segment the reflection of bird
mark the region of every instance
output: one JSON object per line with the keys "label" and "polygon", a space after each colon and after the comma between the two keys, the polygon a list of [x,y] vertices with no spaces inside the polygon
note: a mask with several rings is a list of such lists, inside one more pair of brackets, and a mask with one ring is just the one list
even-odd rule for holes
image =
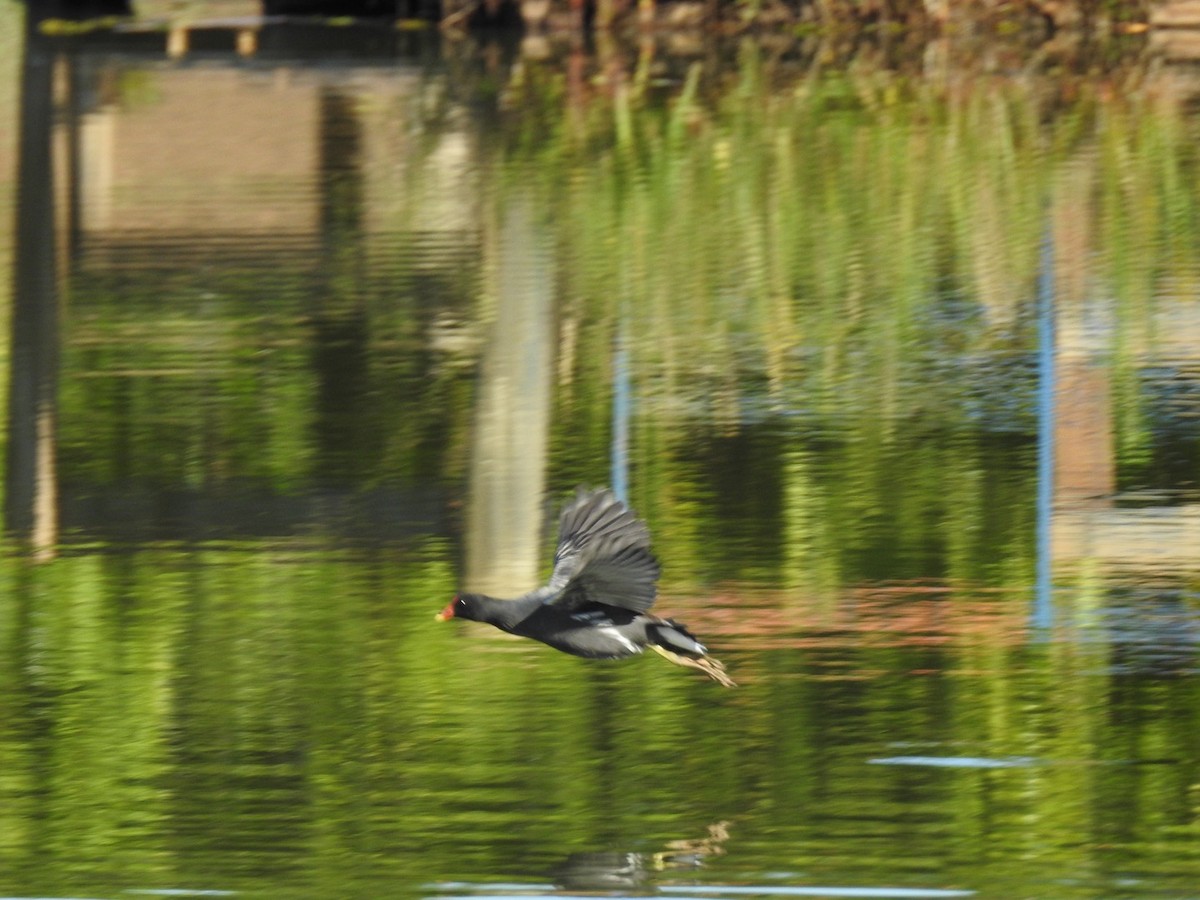
{"label": "reflection of bird", "polygon": [[555,884],[560,889],[580,891],[607,891],[636,889],[647,883],[650,877],[643,855],[638,853],[612,852],[583,852],[572,854],[553,873]]}
{"label": "reflection of bird", "polygon": [[571,854],[554,873],[555,885],[561,889],[579,891],[629,891],[644,887],[653,879],[655,872],[695,869],[703,866],[709,857],[724,854],[723,844],[729,839],[729,822],[721,821],[708,826],[708,836],[701,839],[674,840],[667,843],[662,851],[651,854],[618,852],[586,852]]}
{"label": "reflection of bird", "polygon": [[702,865],[707,857],[724,854],[723,844],[729,839],[729,821],[719,821],[708,826],[708,837],[701,839],[690,839],[674,840],[667,843],[664,850],[654,855],[656,869],[680,868]]}
{"label": "reflection of bird", "polygon": [[659,565],[649,550],[649,531],[644,523],[608,490],[581,491],[562,511],[554,567],[549,583],[511,601],[462,592],[438,615],[438,619],[459,618],[485,622],[510,633],[539,640],[561,651],[587,658],[621,658],[637,654],[649,647],[676,664],[698,668],[726,687],[735,686],[721,663],[708,655],[705,647],[679,623],[647,613],[655,599]]}

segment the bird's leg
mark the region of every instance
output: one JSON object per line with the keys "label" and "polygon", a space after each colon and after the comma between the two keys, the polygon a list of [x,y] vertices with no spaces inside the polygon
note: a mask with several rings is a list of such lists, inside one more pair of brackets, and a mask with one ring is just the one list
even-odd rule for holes
{"label": "bird's leg", "polygon": [[735,682],[725,673],[724,666],[717,660],[706,656],[694,658],[685,656],[674,652],[656,644],[649,644],[653,649],[669,661],[678,665],[696,668],[702,671],[725,687],[736,687]]}

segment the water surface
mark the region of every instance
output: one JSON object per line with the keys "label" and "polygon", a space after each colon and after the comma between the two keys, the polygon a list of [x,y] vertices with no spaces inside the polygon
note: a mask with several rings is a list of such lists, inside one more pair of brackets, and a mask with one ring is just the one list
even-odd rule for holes
{"label": "water surface", "polygon": [[[1197,676],[1200,431],[1200,201],[1196,109],[1185,69],[1157,63],[1149,39],[1091,46],[941,43],[912,48],[823,40],[594,47],[458,42],[382,29],[272,26],[239,39],[218,29],[179,54],[157,30],[34,40],[14,56],[0,105],[3,282],[11,329],[0,644],[0,894],[6,896],[503,897],[661,894],[665,897],[1194,898],[1200,879],[1200,681]],[[516,594],[548,573],[556,510],[577,484],[618,484],[650,525],[664,570],[659,606],[702,636],[740,683],[731,691],[656,658],[609,664],[581,661],[476,625],[432,620],[459,587]],[[0,10],[3,42],[22,47],[20,6]]]}

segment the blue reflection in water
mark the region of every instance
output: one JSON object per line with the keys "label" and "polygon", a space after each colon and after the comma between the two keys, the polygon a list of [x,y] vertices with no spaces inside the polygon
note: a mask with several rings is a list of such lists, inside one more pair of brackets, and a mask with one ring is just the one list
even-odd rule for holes
{"label": "blue reflection in water", "polygon": [[616,497],[623,502],[628,502],[628,439],[631,398],[628,356],[623,331],[617,338],[614,355],[613,416],[611,462],[611,487]]}
{"label": "blue reflection in water", "polygon": [[1038,485],[1036,505],[1036,525],[1037,563],[1035,597],[1031,625],[1036,629],[1048,629],[1053,623],[1051,572],[1051,531],[1054,488],[1054,443],[1056,372],[1053,276],[1054,262],[1052,230],[1047,224],[1041,248],[1038,285],[1039,359],[1038,416]]}
{"label": "blue reflection in water", "polygon": [[867,761],[871,764],[887,765],[924,766],[948,768],[970,768],[987,769],[1024,767],[1037,764],[1038,760],[1032,757],[1014,757],[996,758],[962,757],[908,756],[894,756],[896,757],[874,758]]}
{"label": "blue reflection in water", "polygon": [[660,891],[675,896],[692,893],[729,895],[796,896],[824,896],[874,898],[948,898],[973,896],[976,892],[971,890],[940,889],[930,888],[812,886],[780,886],[770,887],[748,886],[690,886],[688,887],[661,887]]}

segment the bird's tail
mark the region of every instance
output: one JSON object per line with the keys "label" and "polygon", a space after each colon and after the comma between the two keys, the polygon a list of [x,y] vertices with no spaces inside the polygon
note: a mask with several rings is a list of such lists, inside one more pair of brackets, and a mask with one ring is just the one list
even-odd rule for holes
{"label": "bird's tail", "polygon": [[672,620],[661,620],[648,628],[648,634],[651,639],[650,647],[675,664],[699,669],[726,688],[737,685],[726,672],[724,664],[709,655],[703,644],[687,631],[685,627]]}

